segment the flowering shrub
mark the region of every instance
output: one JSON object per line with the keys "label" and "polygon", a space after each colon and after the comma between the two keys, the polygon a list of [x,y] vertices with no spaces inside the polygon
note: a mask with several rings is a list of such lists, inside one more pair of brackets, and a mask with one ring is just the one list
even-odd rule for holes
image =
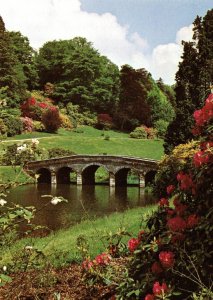
{"label": "flowering shrub", "polygon": [[33,121],[31,118],[26,117],[22,117],[19,119],[21,119],[23,126],[23,130],[27,132],[32,132],[34,128]]}
{"label": "flowering shrub", "polygon": [[34,120],[41,121],[42,117],[42,115],[44,112],[44,111],[49,109],[54,108],[54,107],[49,99],[43,99],[43,103],[35,99],[37,98],[32,97],[30,98],[28,98],[21,106],[22,116],[25,117],[31,118]]}
{"label": "flowering shrub", "polygon": [[[211,269],[212,265],[212,241],[213,229],[211,225],[213,212],[212,204],[213,194],[213,186],[212,182],[213,172],[213,146],[209,132],[211,132],[212,116],[211,110],[213,98],[211,95],[206,102],[205,107],[199,115],[195,115],[196,122],[200,127],[200,141],[183,146],[181,145],[175,149],[170,157],[166,157],[163,162],[164,172],[169,170],[170,174],[163,183],[163,187],[159,192],[165,196],[159,200],[158,210],[147,220],[147,229],[143,233],[141,238],[131,238],[128,243],[128,247],[130,255],[129,262],[126,272],[126,277],[124,277],[117,288],[116,299],[143,299],[147,300],[168,299],[175,299],[179,300],[188,299],[193,299],[194,295],[206,295],[204,299],[209,300],[213,298]],[[195,163],[196,152],[208,150],[208,159],[202,159]],[[200,117],[202,121],[198,121]]]}

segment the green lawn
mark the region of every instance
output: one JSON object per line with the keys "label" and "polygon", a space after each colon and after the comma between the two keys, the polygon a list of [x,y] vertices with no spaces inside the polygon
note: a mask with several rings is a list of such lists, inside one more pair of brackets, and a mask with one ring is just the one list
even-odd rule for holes
{"label": "green lawn", "polygon": [[[59,129],[58,134],[38,133],[40,132],[24,134],[12,137],[1,143],[1,148],[2,145],[12,143],[16,140],[21,141],[25,139],[38,138],[40,142],[40,146],[47,149],[55,147],[58,147],[71,150],[78,154],[100,154],[104,153],[112,155],[123,155],[132,156],[155,159],[161,159],[163,152],[163,140],[145,140],[135,139],[129,138],[129,134],[108,130],[110,131],[104,131],[98,130],[88,126],[85,126],[78,129],[80,131],[84,131],[81,133]],[[103,134],[109,136],[109,140],[105,140]]]}

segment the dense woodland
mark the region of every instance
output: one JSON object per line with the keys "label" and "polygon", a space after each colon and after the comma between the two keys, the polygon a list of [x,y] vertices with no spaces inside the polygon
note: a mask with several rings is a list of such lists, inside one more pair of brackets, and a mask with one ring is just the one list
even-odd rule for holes
{"label": "dense woodland", "polygon": [[[183,54],[176,77],[176,84],[172,86],[165,85],[160,77],[156,82],[145,68],[135,69],[128,65],[123,65],[120,69],[106,57],[101,55],[86,38],[78,37],[68,40],[51,41],[47,42],[37,51],[32,48],[27,37],[23,36],[20,32],[11,32],[6,30],[3,20],[0,16],[0,103],[2,107],[0,114],[0,131],[2,135],[12,136],[20,133],[24,130],[55,131],[61,126],[69,129],[82,124],[96,126],[101,129],[109,127],[124,131],[133,131],[132,137],[141,138],[154,135],[165,139],[165,151],[170,152],[173,147],[192,138],[192,112],[201,107],[206,96],[210,91],[209,87],[213,77],[213,10],[209,10],[204,18],[197,17],[194,22],[194,31],[193,42],[183,42]],[[150,130],[153,134],[149,135]]]}

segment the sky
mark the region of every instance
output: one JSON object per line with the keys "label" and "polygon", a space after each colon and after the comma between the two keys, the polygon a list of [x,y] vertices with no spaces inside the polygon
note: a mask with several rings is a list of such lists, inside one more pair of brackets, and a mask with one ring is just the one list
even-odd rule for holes
{"label": "sky", "polygon": [[56,40],[71,39],[77,36],[85,37],[88,41],[92,42],[94,48],[98,50],[101,55],[105,55],[114,63],[120,67],[125,64],[129,64],[134,68],[146,68],[152,75],[156,79],[162,78],[166,84],[173,84],[182,52],[181,40],[190,41],[192,38],[192,24],[196,16],[205,16],[207,10],[213,8],[213,4],[212,0],[0,0],[0,13],[5,23],[6,29],[12,31],[19,31],[29,39],[31,46],[37,50],[47,41]]}

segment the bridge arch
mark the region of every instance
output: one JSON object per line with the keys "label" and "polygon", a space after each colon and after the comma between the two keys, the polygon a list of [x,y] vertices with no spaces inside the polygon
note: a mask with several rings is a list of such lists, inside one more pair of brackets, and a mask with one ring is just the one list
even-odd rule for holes
{"label": "bridge arch", "polygon": [[75,173],[76,175],[76,171],[71,168],[72,167],[65,166],[64,167],[58,168],[56,171],[56,179],[57,183],[62,184],[67,184],[71,182],[70,175],[71,173]]}
{"label": "bridge arch", "polygon": [[108,169],[105,165],[98,163],[93,163],[91,164],[87,164],[82,170],[81,174],[82,180],[82,184],[85,185],[94,185],[96,181],[95,174],[97,170],[101,167],[106,170],[106,171],[109,175],[109,171]]}
{"label": "bridge arch", "polygon": [[51,172],[49,168],[41,168],[36,171],[36,175],[40,175],[39,176],[37,180],[37,183],[51,183]]}
{"label": "bridge arch", "polygon": [[136,184],[140,185],[139,184],[139,182],[140,178],[138,172],[131,168],[125,167],[121,167],[115,174],[115,186],[127,186],[128,184],[128,180],[129,176],[134,175],[134,177],[137,177]]}
{"label": "bridge arch", "polygon": [[149,184],[154,182],[155,178],[155,176],[157,172],[156,170],[151,170],[147,172],[146,171],[145,178],[145,186],[147,186]]}

